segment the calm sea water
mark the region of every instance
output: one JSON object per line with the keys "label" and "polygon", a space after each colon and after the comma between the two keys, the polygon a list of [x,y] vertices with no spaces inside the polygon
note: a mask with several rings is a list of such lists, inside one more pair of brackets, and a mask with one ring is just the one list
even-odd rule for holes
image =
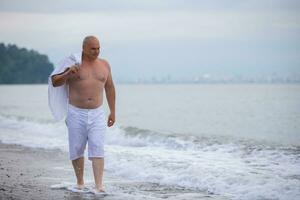
{"label": "calm sea water", "polygon": [[[300,85],[254,85],[117,85],[117,124],[112,128],[108,129],[106,145],[106,169],[113,174],[129,180],[156,183],[164,185],[177,186],[218,194],[234,199],[300,199]],[[11,86],[1,85],[0,90],[0,141],[8,143],[16,143],[32,147],[57,148],[67,151],[67,132],[64,122],[55,123],[47,106],[47,85],[17,85]]]}

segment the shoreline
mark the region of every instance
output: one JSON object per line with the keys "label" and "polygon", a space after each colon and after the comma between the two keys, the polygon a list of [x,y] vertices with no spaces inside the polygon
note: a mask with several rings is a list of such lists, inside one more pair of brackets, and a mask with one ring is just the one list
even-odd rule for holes
{"label": "shoreline", "polygon": [[[162,186],[158,184],[132,181],[126,180],[112,176],[109,172],[105,170],[104,175],[104,185],[109,195],[104,197],[98,197],[92,194],[72,192],[64,188],[58,189],[51,189],[51,186],[64,183],[75,185],[76,181],[72,166],[67,153],[57,149],[52,150],[39,148],[33,148],[15,144],[5,144],[0,141],[0,200],[31,200],[66,199],[70,200],[93,199],[102,199],[109,200],[128,199],[137,200],[142,199],[146,200],[172,199],[181,200],[185,199],[198,200],[224,200],[228,198],[217,195],[209,194],[202,192],[176,187],[166,186]],[[93,185],[91,162],[86,159],[84,175],[86,185]]]}
{"label": "shoreline", "polygon": [[0,141],[0,199],[22,199],[26,200],[35,199],[62,199],[68,197],[68,192],[61,190],[53,190],[49,187],[63,177],[69,177],[71,174],[61,170],[57,170],[57,166],[65,166],[67,163],[66,154],[59,150],[48,150],[39,148],[35,149],[32,148],[14,144],[5,144]]}

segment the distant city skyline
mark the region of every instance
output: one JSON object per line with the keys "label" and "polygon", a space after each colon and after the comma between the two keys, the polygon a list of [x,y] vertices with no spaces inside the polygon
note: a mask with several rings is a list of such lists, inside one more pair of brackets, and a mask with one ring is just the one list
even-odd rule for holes
{"label": "distant city skyline", "polygon": [[168,76],[173,80],[200,80],[204,74],[219,78],[226,77],[247,77],[258,80],[261,76],[266,80],[276,73],[283,80],[287,77],[291,80],[297,79],[300,75],[300,2],[295,0],[281,0],[267,1],[249,0],[238,2],[233,0],[217,1],[194,1],[169,0],[163,1],[153,0],[137,1],[133,0],[129,1],[114,0],[110,1],[92,0],[88,3],[77,0],[52,1],[18,0],[2,0],[0,4],[0,22],[1,30],[0,34],[1,42],[13,44],[38,51],[49,56],[51,62],[55,64],[65,56],[72,52],[80,52],[82,39],[87,35],[94,35],[100,38],[101,44],[101,56],[109,61],[113,71],[113,75],[116,80],[125,80],[129,81],[140,80],[149,81],[153,79],[161,80]]}
{"label": "distant city skyline", "polygon": [[185,84],[183,83],[190,84],[210,84],[227,83],[229,84],[250,83],[275,84],[280,83],[284,84],[289,83],[293,83],[300,84],[300,75],[289,75],[289,76],[278,74],[272,74],[265,76],[244,76],[240,75],[236,76],[232,75],[233,76],[216,76],[208,74],[204,74],[202,75],[186,77],[177,77],[175,78],[170,75],[166,76],[157,77],[145,78],[125,79],[127,78],[119,79],[115,79],[116,83],[143,84]]}

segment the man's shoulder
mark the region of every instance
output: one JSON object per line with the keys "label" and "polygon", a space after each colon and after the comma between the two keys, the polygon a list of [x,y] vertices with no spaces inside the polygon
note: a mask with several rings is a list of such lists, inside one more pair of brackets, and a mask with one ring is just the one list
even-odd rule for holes
{"label": "man's shoulder", "polygon": [[98,58],[98,61],[102,63],[108,64],[108,61],[106,59],[102,58]]}
{"label": "man's shoulder", "polygon": [[110,66],[107,60],[102,58],[98,58],[99,64],[103,66],[104,66],[110,70]]}

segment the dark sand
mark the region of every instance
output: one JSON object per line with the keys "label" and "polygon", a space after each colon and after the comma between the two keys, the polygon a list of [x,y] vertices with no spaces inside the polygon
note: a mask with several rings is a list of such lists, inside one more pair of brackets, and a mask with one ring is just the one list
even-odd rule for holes
{"label": "dark sand", "polygon": [[49,187],[57,182],[56,178],[72,175],[70,174],[72,173],[61,170],[55,170],[56,166],[69,164],[66,155],[62,152],[58,150],[54,150],[34,149],[17,145],[9,145],[0,143],[0,199],[22,199],[26,200],[39,199],[66,199],[70,196],[70,192],[62,190],[53,190]]}
{"label": "dark sand", "polygon": [[[48,150],[40,148],[31,148],[18,145],[0,143],[0,200],[7,200],[12,199],[21,200],[68,199],[72,200],[89,199],[102,199],[109,200],[126,199],[130,200],[135,199],[151,199],[155,200],[159,199],[194,200],[215,200],[219,199],[222,200],[227,199],[217,195],[207,194],[204,192],[189,190],[182,188],[162,186],[156,184],[127,181],[112,176],[106,171],[104,180],[105,186],[109,195],[105,197],[100,197],[90,193],[77,193],[69,191],[65,189],[51,189],[51,185],[59,184],[63,182],[74,183],[75,179],[71,164],[66,153],[59,150]],[[87,176],[89,180],[89,184],[92,188],[92,177],[91,162],[86,161],[85,177]]]}

